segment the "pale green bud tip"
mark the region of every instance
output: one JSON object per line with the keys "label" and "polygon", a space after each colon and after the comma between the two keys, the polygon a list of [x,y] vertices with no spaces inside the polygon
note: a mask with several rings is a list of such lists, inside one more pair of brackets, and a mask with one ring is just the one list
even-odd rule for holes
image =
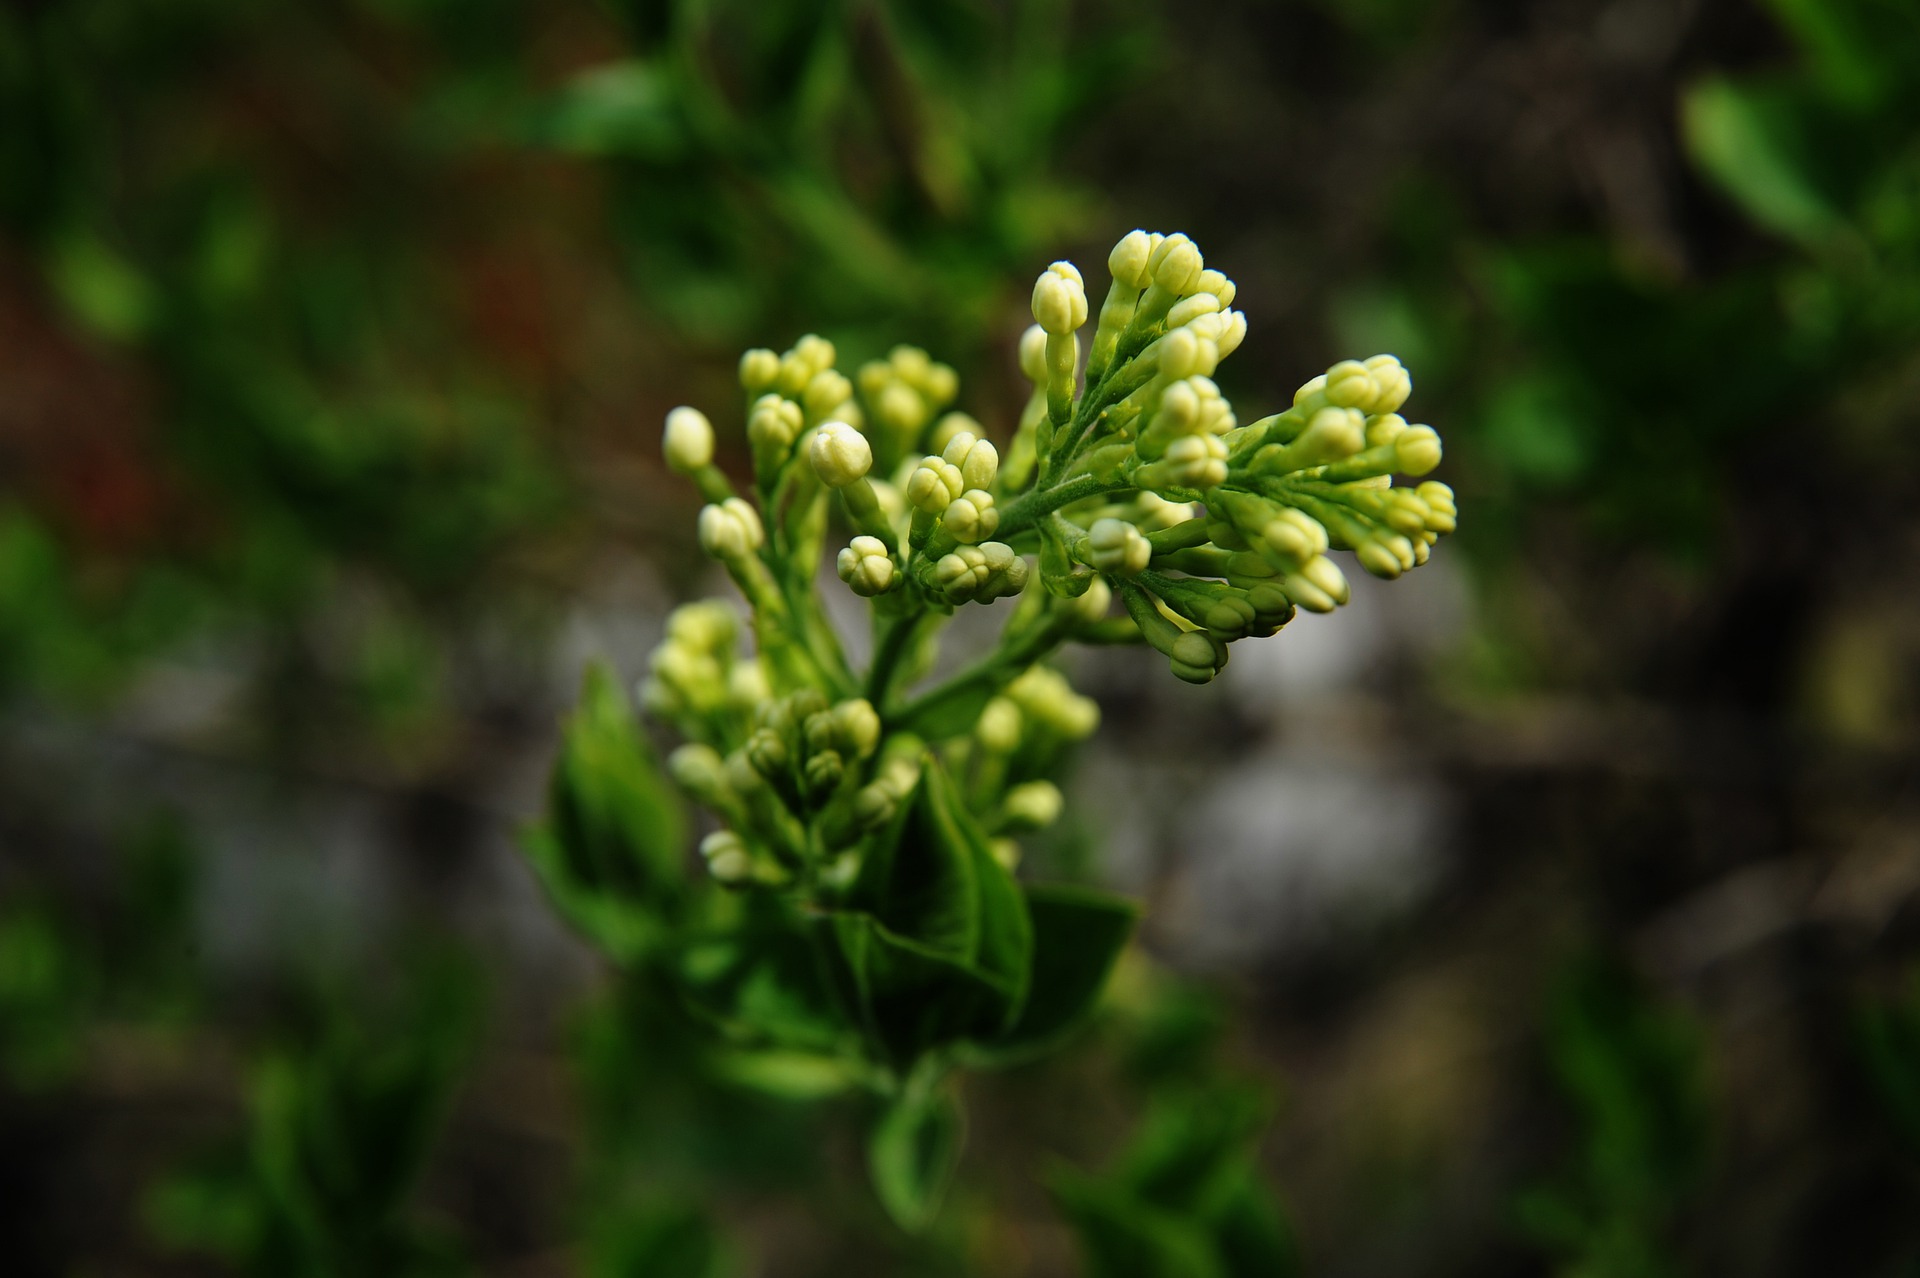
{"label": "pale green bud tip", "polygon": [[1130,577],[1137,575],[1147,567],[1152,553],[1151,545],[1131,523],[1115,518],[1103,518],[1095,522],[1089,530],[1088,542],[1092,564],[1099,571]]}
{"label": "pale green bud tip", "polygon": [[718,830],[706,836],[700,846],[700,853],[713,877],[722,884],[733,885],[743,883],[751,877],[753,868],[752,858],[739,836],[731,830]]}
{"label": "pale green bud tip", "polygon": [[1168,654],[1173,673],[1184,681],[1195,683],[1209,682],[1225,662],[1225,646],[1200,631],[1189,631],[1182,634],[1174,641]]}
{"label": "pale green bud tip", "polygon": [[1083,283],[1077,269],[1067,262],[1056,262],[1037,278],[1032,298],[1032,310],[1035,322],[1050,335],[1069,334],[1085,324],[1088,316],[1088,304]]}
{"label": "pale green bud tip", "polygon": [[1113,279],[1129,289],[1144,289],[1152,281],[1147,268],[1153,246],[1148,234],[1144,230],[1136,229],[1123,236],[1114,246],[1108,258],[1109,271]]}
{"label": "pale green bud tip", "polygon": [[739,378],[742,386],[749,395],[759,395],[772,389],[780,374],[780,358],[771,350],[760,347],[743,352],[739,366]]}
{"label": "pale green bud tip", "polygon": [[714,432],[708,418],[696,408],[681,406],[670,411],[666,418],[663,440],[663,448],[669,467],[678,473],[687,474],[711,464],[714,452]]}
{"label": "pale green bud tip", "polygon": [[1021,735],[1022,717],[1018,706],[1005,696],[992,698],[984,708],[976,724],[975,734],[984,749],[997,754],[1010,754],[1018,747]]}
{"label": "pale green bud tip", "polygon": [[823,424],[814,434],[809,449],[809,460],[821,482],[832,488],[845,487],[864,477],[872,466],[872,450],[864,435],[847,423],[834,421]]}
{"label": "pale green bud tip", "polygon": [[697,526],[699,540],[703,550],[713,557],[724,560],[738,559],[757,551],[764,543],[764,531],[757,510],[740,498],[729,498],[724,503],[708,505],[702,509]]}
{"label": "pale green bud tip", "polygon": [[1025,330],[1020,341],[1018,357],[1022,374],[1035,383],[1044,384],[1047,379],[1046,348],[1047,342],[1047,331],[1036,323]]}
{"label": "pale green bud tip", "polygon": [[989,538],[998,527],[1000,517],[990,493],[972,488],[947,505],[942,518],[942,527],[959,542],[968,545],[975,545]]}
{"label": "pale green bud tip", "polygon": [[1009,822],[1021,828],[1038,829],[1050,826],[1058,819],[1064,804],[1062,793],[1054,783],[1044,780],[1035,780],[1014,787],[1006,794],[1003,806],[1005,815]]}
{"label": "pale green bud tip", "polygon": [[698,743],[686,743],[674,750],[668,760],[669,773],[682,787],[697,795],[705,795],[726,786],[725,760],[712,747]]}
{"label": "pale green bud tip", "polygon": [[856,536],[849,545],[840,551],[836,565],[840,577],[857,596],[870,597],[882,594],[892,588],[896,580],[896,565],[884,543],[873,536]]}
{"label": "pale green bud tip", "polygon": [[1393,440],[1397,470],[1411,476],[1422,476],[1437,468],[1442,458],[1442,445],[1439,435],[1430,426],[1415,425],[1398,434]]}
{"label": "pale green bud tip", "polygon": [[1103,578],[1095,576],[1090,582],[1086,591],[1073,601],[1074,610],[1081,620],[1091,623],[1103,620],[1111,609],[1112,591]]}
{"label": "pale green bud tip", "polygon": [[880,718],[871,703],[862,697],[837,703],[830,712],[838,738],[852,754],[861,759],[870,756],[878,746],[882,729]]}
{"label": "pale green bud tip", "polygon": [[1183,234],[1176,233],[1163,239],[1150,255],[1148,266],[1155,283],[1177,296],[1187,296],[1197,287],[1204,264],[1200,251],[1190,238]]}

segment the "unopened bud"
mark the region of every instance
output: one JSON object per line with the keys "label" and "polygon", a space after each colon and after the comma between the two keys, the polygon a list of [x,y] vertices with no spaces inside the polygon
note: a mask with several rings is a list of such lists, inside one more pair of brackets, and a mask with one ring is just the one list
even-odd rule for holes
{"label": "unopened bud", "polygon": [[820,481],[833,489],[845,487],[864,477],[872,466],[872,450],[864,435],[847,423],[835,421],[823,424],[814,434],[809,449],[809,459]]}
{"label": "unopened bud", "polygon": [[885,544],[875,537],[862,535],[854,537],[849,545],[840,551],[836,565],[840,577],[854,593],[863,597],[873,597],[887,592],[896,582],[896,565]]}
{"label": "unopened bud", "polygon": [[678,473],[687,474],[711,464],[714,453],[714,432],[708,418],[696,408],[681,406],[670,411],[666,418],[663,436],[663,449],[669,467]]}
{"label": "unopened bud", "polygon": [[1007,792],[1003,802],[1003,812],[1008,824],[1021,829],[1040,829],[1053,825],[1060,815],[1064,802],[1061,792],[1055,784],[1046,780],[1034,780],[1014,787]]}
{"label": "unopened bud", "polygon": [[1151,558],[1152,547],[1133,524],[1116,518],[1103,518],[1094,523],[1088,533],[1088,543],[1092,565],[1099,571],[1129,577],[1135,576],[1146,568]]}

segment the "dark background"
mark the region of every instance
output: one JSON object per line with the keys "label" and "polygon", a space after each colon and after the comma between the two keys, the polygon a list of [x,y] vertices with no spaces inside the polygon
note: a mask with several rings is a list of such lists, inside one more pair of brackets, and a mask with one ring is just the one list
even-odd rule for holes
{"label": "dark background", "polygon": [[[289,1062],[366,1062],[378,1085],[327,1104],[380,1115],[415,1254],[383,1271],[638,1274],[631,1237],[673,1227],[655,1208],[695,1165],[737,1273],[1067,1274],[1077,1272],[1065,1228],[1036,1184],[1047,1159],[1097,1164],[1166,1076],[1124,1065],[1158,1042],[1278,1098],[1261,1162],[1300,1242],[1303,1272],[1326,1275],[1912,1274],[1920,1263],[1920,9],[1901,0],[1295,0],[1288,3],[18,0],[0,8],[0,1272],[36,1275],[330,1272],[264,1224],[274,1198],[275,1071]],[[1120,975],[1110,1024],[1061,1060],[970,1084],[976,1110],[950,1222],[929,1241],[904,1244],[877,1217],[840,1124],[791,1109],[718,1106],[679,1089],[666,1033],[623,1017],[604,972],[553,918],[514,848],[538,810],[558,719],[592,656],[632,677],[667,609],[714,580],[691,542],[696,498],[658,459],[665,410],[710,408],[725,464],[745,465],[732,370],[740,349],[818,329],[850,365],[904,339],[956,364],[964,405],[1004,438],[1021,395],[1012,350],[1033,273],[1060,255],[1097,274],[1108,244],[1132,226],[1185,231],[1238,283],[1251,334],[1221,378],[1248,420],[1335,359],[1391,350],[1413,369],[1410,415],[1436,424],[1463,516],[1434,563],[1236,649],[1216,684],[1177,684],[1146,653],[1082,654],[1075,682],[1102,701],[1104,731],[1079,761],[1065,829],[1047,852],[1148,901],[1143,956]]]}

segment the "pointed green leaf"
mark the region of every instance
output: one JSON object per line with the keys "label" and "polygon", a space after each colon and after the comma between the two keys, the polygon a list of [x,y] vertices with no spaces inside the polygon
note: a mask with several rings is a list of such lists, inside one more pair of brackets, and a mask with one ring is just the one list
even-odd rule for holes
{"label": "pointed green leaf", "polygon": [[1010,1030],[991,1044],[996,1053],[1025,1054],[1045,1048],[1078,1026],[1096,1005],[1114,965],[1132,933],[1139,912],[1135,904],[1123,898],[1072,885],[1037,885],[1027,888],[1026,902],[1034,938],[1030,981],[1020,1015]]}
{"label": "pointed green leaf", "polygon": [[1686,145],[1696,161],[1755,220],[1775,232],[1802,243],[1818,247],[1846,226],[1809,168],[1790,103],[1775,92],[1718,78],[1695,84],[1682,99],[1682,122]]}
{"label": "pointed green leaf", "polygon": [[905,1230],[918,1233],[933,1220],[958,1162],[963,1127],[959,1108],[950,1095],[939,1090],[930,1094],[904,1096],[888,1110],[869,1138],[869,1166],[876,1192],[891,1217]]}

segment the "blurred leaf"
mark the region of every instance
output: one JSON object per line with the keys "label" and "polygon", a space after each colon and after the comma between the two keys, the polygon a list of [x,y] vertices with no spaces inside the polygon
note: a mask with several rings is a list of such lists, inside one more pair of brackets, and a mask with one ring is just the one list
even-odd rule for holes
{"label": "blurred leaf", "polygon": [[590,1278],[717,1278],[728,1271],[723,1247],[714,1227],[704,1214],[690,1207],[657,1206],[649,1209],[616,1213],[596,1228],[589,1243],[588,1260],[583,1269]]}
{"label": "blurred leaf", "polygon": [[159,301],[152,283],[126,258],[95,236],[75,230],[57,241],[49,255],[47,267],[53,288],[71,313],[96,334],[122,342],[142,336],[154,320]]}
{"label": "blurred leaf", "polygon": [[1846,228],[1844,220],[1809,171],[1795,120],[1793,102],[1780,90],[1713,77],[1689,88],[1682,101],[1682,129],[1689,151],[1706,172],[1758,222],[1776,232],[1811,247],[1820,247]]}
{"label": "blurred leaf", "polygon": [[908,1232],[918,1232],[933,1221],[957,1164],[961,1143],[961,1111],[952,1096],[942,1089],[919,1093],[912,1090],[894,1103],[874,1129],[869,1142],[869,1165],[876,1192],[892,1219]]}
{"label": "blurred leaf", "polygon": [[1071,1031],[1094,1010],[1115,962],[1132,934],[1139,908],[1130,901],[1092,890],[1066,885],[1034,885],[1025,890],[1034,936],[1031,983],[1018,1019],[1006,1033],[991,1042],[994,1052],[1021,1053],[1045,1048]]}
{"label": "blurred leaf", "polygon": [[688,138],[669,76],[659,68],[635,58],[599,67],[577,75],[535,124],[535,139],[562,150],[590,156],[629,156],[655,162],[675,160],[687,148]]}
{"label": "blurred leaf", "polygon": [[660,770],[629,705],[606,668],[596,665],[586,672],[580,703],[565,726],[562,749],[552,776],[549,823],[528,836],[525,846],[560,907],[580,926],[618,955],[632,957],[673,919],[685,886],[683,861],[688,834],[685,806]]}

